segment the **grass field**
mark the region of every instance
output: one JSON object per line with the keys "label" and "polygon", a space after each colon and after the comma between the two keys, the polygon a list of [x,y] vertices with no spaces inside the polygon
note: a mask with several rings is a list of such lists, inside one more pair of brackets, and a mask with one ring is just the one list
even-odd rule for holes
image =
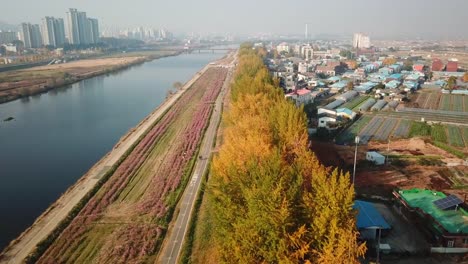
{"label": "grass field", "polygon": [[227,71],[220,68],[208,70],[171,108],[148,133],[104,185],[91,199],[72,222],[52,244],[37,263],[154,263],[166,229],[172,217],[175,206],[186,183],[197,156],[197,147],[200,143],[212,109],[212,101],[219,91]]}

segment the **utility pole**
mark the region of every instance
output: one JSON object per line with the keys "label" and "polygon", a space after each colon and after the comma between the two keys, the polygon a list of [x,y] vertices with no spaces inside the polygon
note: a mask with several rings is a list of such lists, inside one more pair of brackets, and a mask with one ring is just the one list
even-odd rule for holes
{"label": "utility pole", "polygon": [[381,228],[376,229],[379,231],[378,237],[377,250],[377,254],[376,263],[379,264],[380,262],[380,244],[381,232]]}
{"label": "utility pole", "polygon": [[390,137],[388,138],[387,151],[386,164],[389,165],[389,151],[390,141]]}
{"label": "utility pole", "polygon": [[353,174],[352,183],[354,186],[355,178],[356,170],[357,154],[357,150],[360,139],[359,136],[356,136],[355,139],[355,150],[354,163]]}

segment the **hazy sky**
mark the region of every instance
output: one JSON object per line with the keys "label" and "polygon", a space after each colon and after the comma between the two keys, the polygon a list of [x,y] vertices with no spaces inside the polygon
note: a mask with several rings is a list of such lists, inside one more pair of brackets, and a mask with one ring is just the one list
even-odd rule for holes
{"label": "hazy sky", "polygon": [[250,34],[255,33],[303,34],[305,22],[309,24],[309,32],[311,36],[322,33],[335,34],[348,34],[361,31],[378,38],[406,37],[468,38],[468,0],[321,0],[193,0],[16,0],[12,1],[2,1],[2,15],[0,19],[7,23],[18,24],[25,21],[37,23],[45,16],[65,17],[65,13],[70,6],[87,12],[88,16],[98,18],[103,25],[116,25],[122,27],[145,26],[164,27],[175,32],[224,32]]}

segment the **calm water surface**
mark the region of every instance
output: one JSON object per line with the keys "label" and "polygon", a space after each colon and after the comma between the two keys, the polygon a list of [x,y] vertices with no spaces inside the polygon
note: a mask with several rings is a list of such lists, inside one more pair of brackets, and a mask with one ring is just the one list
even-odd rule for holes
{"label": "calm water surface", "polygon": [[[202,53],[163,58],[107,76],[102,76],[82,81],[71,86],[54,90],[44,94],[0,105],[0,250],[24,230],[52,203],[70,186],[80,178],[96,162],[115,145],[121,136],[138,123],[163,101],[168,91],[176,81],[186,82],[198,71],[210,62],[225,55],[221,53]],[[9,122],[1,121],[10,116],[16,118]]]}

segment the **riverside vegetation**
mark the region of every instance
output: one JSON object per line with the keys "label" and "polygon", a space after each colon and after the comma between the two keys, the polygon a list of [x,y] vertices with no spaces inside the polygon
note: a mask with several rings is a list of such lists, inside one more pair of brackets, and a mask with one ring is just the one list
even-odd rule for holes
{"label": "riverside vegetation", "polygon": [[356,228],[356,213],[352,208],[354,201],[354,187],[350,183],[350,176],[336,169],[324,167],[309,149],[309,142],[304,111],[286,100],[276,81],[272,79],[263,63],[265,50],[260,49],[254,50],[250,45],[242,45],[239,54],[239,64],[231,89],[231,102],[223,117],[223,141],[218,154],[213,160],[210,177],[206,185],[206,193],[197,222],[190,263],[358,263],[366,251],[366,244],[358,242],[358,232]]}

